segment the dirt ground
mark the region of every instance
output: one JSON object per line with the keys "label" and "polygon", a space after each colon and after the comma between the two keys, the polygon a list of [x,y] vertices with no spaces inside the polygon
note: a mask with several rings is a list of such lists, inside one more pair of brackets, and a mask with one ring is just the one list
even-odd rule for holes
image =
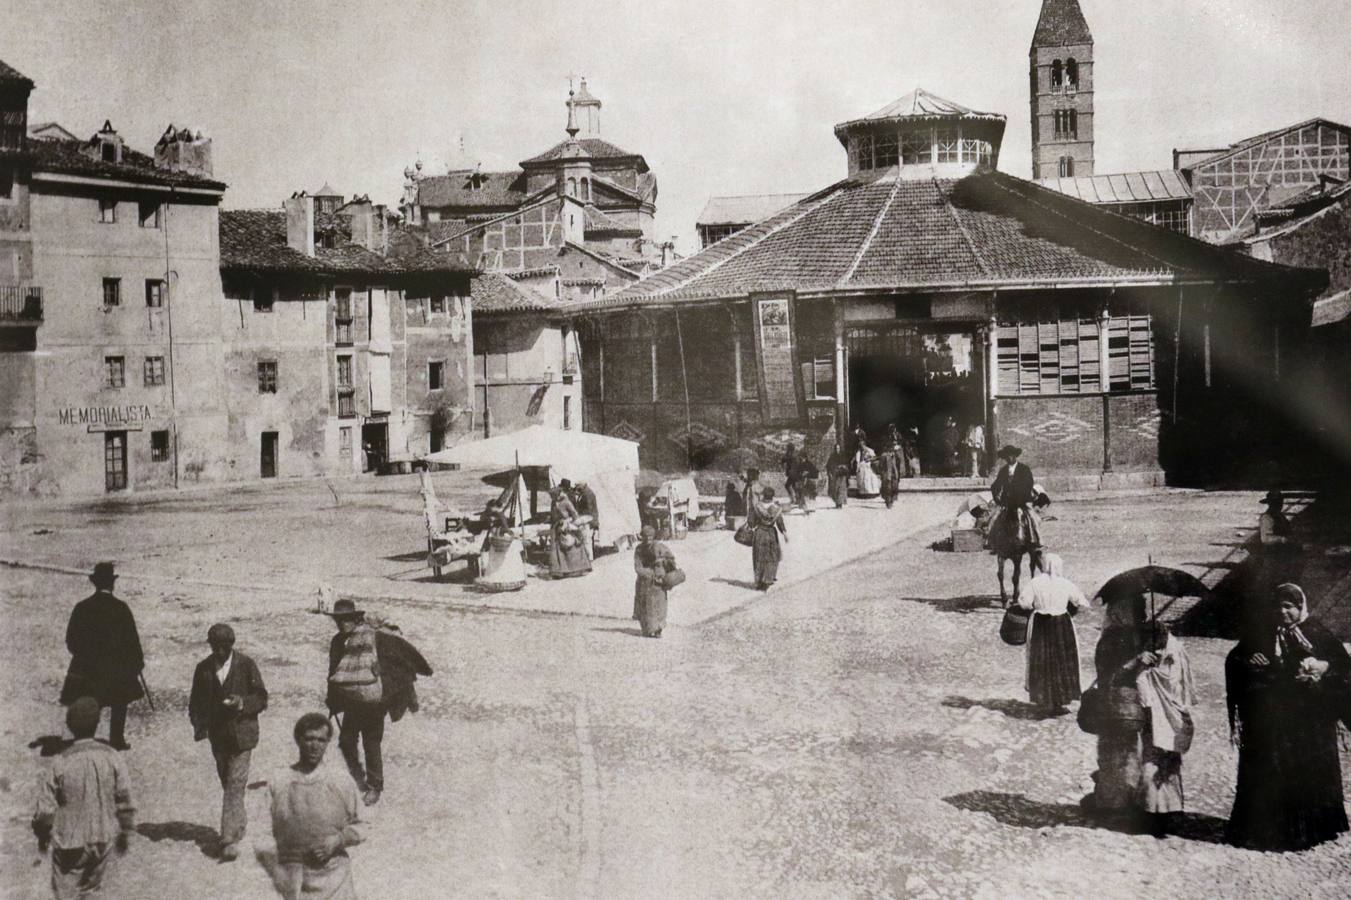
{"label": "dirt ground", "polygon": [[[933,551],[945,529],[931,524],[880,551],[780,589],[697,625],[670,627],[661,641],[641,639],[628,621],[584,615],[560,617],[387,600],[367,604],[397,622],[438,671],[418,684],[423,709],[386,730],[386,795],[365,814],[367,841],[351,851],[359,893],[366,898],[485,897],[1133,897],[1159,892],[1182,897],[1343,897],[1351,880],[1351,837],[1298,855],[1261,854],[1226,847],[1219,838],[1232,798],[1236,757],[1228,742],[1221,681],[1225,639],[1185,637],[1201,696],[1196,741],[1183,766],[1189,813],[1180,834],[1161,839],[1097,829],[1077,811],[1094,765],[1094,745],[1069,716],[1045,719],[1025,701],[1022,650],[1000,643],[992,557]],[[157,710],[134,705],[128,735],[140,833],[109,882],[111,898],[262,898],[275,895],[254,855],[271,845],[260,786],[293,756],[290,725],[321,702],[330,622],[303,603],[312,555],[387,556],[385,536],[405,530],[406,502],[385,499],[373,480],[338,486],[333,506],[321,509],[311,490],[225,492],[131,503],[8,508],[3,555],[74,568],[104,557],[133,560],[144,577],[126,577],[117,590],[137,614]],[[0,635],[0,664],[8,689],[0,726],[0,879],[6,897],[46,897],[47,867],[27,829],[35,774],[46,762],[29,743],[62,732],[57,695],[68,659],[62,640],[69,610],[90,588],[81,576],[12,566],[0,572],[8,628]],[[1256,519],[1255,494],[1166,493],[1056,503],[1045,537],[1088,593],[1117,570],[1152,561],[1222,578]],[[252,770],[246,854],[231,864],[211,859],[220,800],[209,750],[192,742],[184,705],[191,675],[212,621],[229,621],[268,682],[271,696]],[[1085,681],[1101,615],[1096,607],[1077,620]]]}

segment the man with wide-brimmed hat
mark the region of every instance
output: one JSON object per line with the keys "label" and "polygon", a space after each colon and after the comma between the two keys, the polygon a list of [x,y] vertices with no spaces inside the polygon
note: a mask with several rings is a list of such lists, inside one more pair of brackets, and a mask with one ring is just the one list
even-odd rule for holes
{"label": "man with wide-brimmed hat", "polygon": [[216,623],[206,633],[210,654],[195,667],[188,708],[195,741],[209,740],[223,792],[219,857],[227,862],[238,857],[238,844],[244,837],[247,821],[244,801],[252,750],[257,746],[259,735],[258,714],[267,707],[268,694],[258,667],[251,658],[235,650],[235,632],[228,624]]}
{"label": "man with wide-brimmed hat", "polygon": [[990,548],[1000,557],[999,572],[1001,599],[1008,603],[1003,584],[1003,560],[1010,559],[1014,561],[1013,580],[1013,600],[1019,600],[1021,559],[1024,554],[1041,546],[1040,521],[1032,505],[1037,495],[1034,475],[1028,466],[1020,461],[1022,449],[1012,445],[1006,445],[998,451],[997,456],[1003,464],[990,490],[998,509],[991,522],[988,539]]}
{"label": "man with wide-brimmed hat", "polygon": [[[402,637],[385,628],[376,629],[350,598],[339,598],[329,614],[334,619],[338,632],[330,642],[327,705],[331,713],[340,714],[339,748],[356,783],[363,788],[363,800],[368,806],[377,803],[384,788],[382,746],[385,716],[395,723],[407,712],[419,709],[414,683],[418,675],[431,676],[432,669],[418,650]],[[365,754],[364,767],[357,744]]]}
{"label": "man with wide-brimmed hat", "polygon": [[31,826],[43,851],[51,851],[53,895],[60,900],[98,895],[114,849],[119,855],[127,851],[136,816],[125,758],[105,744],[94,739],[101,713],[99,700],[84,696],[71,699],[65,719],[75,741],[58,757],[41,779]]}
{"label": "man with wide-brimmed hat", "polygon": [[128,606],[112,593],[117,576],[113,562],[98,562],[90,576],[96,592],[77,604],[70,615],[66,636],[66,645],[72,657],[60,696],[60,703],[69,704],[81,696],[93,697],[101,707],[110,707],[109,742],[115,749],[124,750],[129,747],[125,739],[125,724],[128,704],[144,696],[140,676],[144,666],[144,659],[135,620]]}

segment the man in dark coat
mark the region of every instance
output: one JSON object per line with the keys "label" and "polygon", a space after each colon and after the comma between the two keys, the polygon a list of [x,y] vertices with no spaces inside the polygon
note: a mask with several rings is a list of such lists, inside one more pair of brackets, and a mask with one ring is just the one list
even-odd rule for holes
{"label": "man in dark coat", "polygon": [[991,548],[1001,555],[1011,556],[1019,544],[1025,543],[1028,549],[1041,546],[1039,520],[1032,507],[1036,495],[1034,475],[1027,465],[1019,461],[1022,451],[1019,447],[1008,445],[999,450],[998,457],[1004,462],[991,489],[995,502],[1000,508],[1000,514],[992,524],[990,538]]}
{"label": "man in dark coat", "polygon": [[[329,685],[327,705],[331,713],[341,713],[339,748],[354,779],[363,790],[363,801],[367,806],[377,803],[384,788],[382,750],[385,716],[397,723],[406,712],[418,710],[415,682],[417,675],[430,676],[433,670],[417,649],[402,637],[387,630],[374,628],[350,599],[342,598],[335,602],[331,614],[338,629],[329,647]],[[380,701],[372,705],[347,703],[335,689],[340,668],[346,669],[351,651],[370,644],[373,638],[375,665],[380,683]],[[365,755],[364,768],[358,749],[359,742]]]}
{"label": "man in dark coat", "polygon": [[245,796],[252,749],[257,746],[259,733],[257,715],[267,707],[268,694],[259,670],[251,658],[234,650],[235,636],[229,625],[218,623],[209,628],[207,638],[211,651],[195,668],[188,707],[195,740],[209,739],[224,795],[222,808],[220,859],[227,861],[238,858],[238,845],[246,830]]}
{"label": "man in dark coat", "polygon": [[59,701],[67,706],[81,696],[93,697],[101,707],[109,707],[109,743],[117,750],[130,749],[124,737],[128,704],[144,696],[140,679],[144,660],[135,620],[128,606],[112,593],[116,578],[114,563],[99,561],[90,577],[96,592],[77,604],[71,613],[66,634],[66,645],[72,656]]}

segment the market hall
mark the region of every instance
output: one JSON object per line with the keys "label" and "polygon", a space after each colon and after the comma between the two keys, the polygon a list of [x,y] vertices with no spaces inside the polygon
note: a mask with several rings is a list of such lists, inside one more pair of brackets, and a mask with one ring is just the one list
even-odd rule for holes
{"label": "market hall", "polygon": [[[572,308],[582,340],[586,428],[639,442],[644,468],[724,468],[738,446],[776,458],[790,443],[824,457],[834,442],[860,429],[878,437],[888,424],[917,431],[922,448],[940,446],[938,432],[982,424],[988,453],[1005,441],[1025,446],[1045,471],[1140,485],[1213,480],[1266,454],[1244,436],[1249,422],[1278,412],[1281,354],[1293,352],[1307,329],[1309,304],[1325,284],[1323,272],[1273,265],[1092,206],[997,170],[1005,120],[918,89],[890,105],[834,128],[848,158],[848,177],[620,292]],[[950,474],[926,449],[933,474]]]}

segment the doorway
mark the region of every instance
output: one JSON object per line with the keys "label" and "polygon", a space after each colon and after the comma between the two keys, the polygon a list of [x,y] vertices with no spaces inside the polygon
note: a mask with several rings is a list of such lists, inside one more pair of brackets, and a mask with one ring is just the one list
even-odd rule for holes
{"label": "doorway", "polygon": [[266,431],[261,433],[260,460],[260,473],[262,478],[275,478],[277,474],[278,446],[278,431]]}
{"label": "doorway", "polygon": [[362,425],[362,435],[364,467],[362,471],[370,471],[379,472],[384,468],[388,458],[388,422],[368,422]]}
{"label": "doorway", "polygon": [[125,490],[128,482],[127,461],[127,431],[111,431],[105,432],[104,445],[105,479],[105,489],[109,492]]}
{"label": "doorway", "polygon": [[963,435],[970,424],[984,424],[985,412],[979,353],[983,352],[974,330],[962,330],[949,326],[889,324],[851,327],[847,332],[850,430],[864,429],[875,449],[891,424],[910,437],[918,453],[923,475],[945,477],[964,475],[959,452]]}

